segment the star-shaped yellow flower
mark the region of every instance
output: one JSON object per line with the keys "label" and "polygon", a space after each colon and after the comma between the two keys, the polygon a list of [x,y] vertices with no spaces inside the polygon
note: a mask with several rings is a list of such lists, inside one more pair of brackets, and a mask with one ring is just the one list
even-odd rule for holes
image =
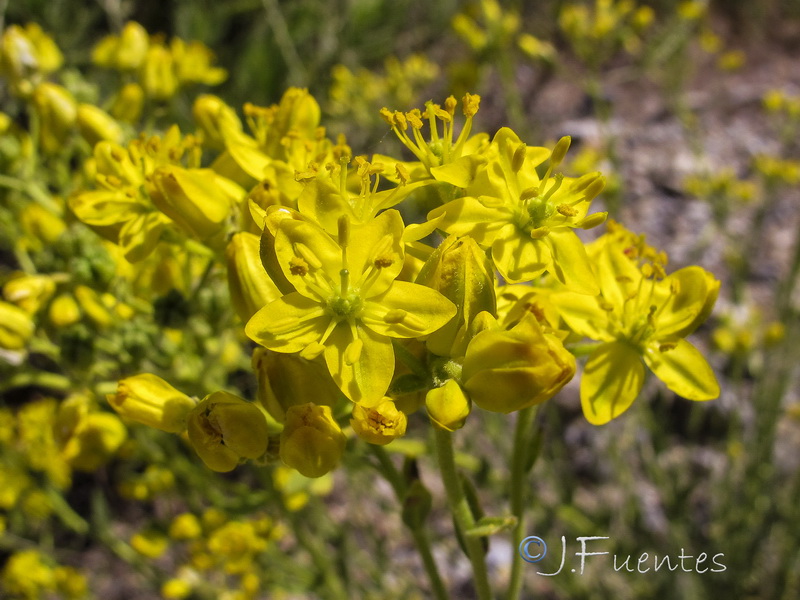
{"label": "star-shaped yellow flower", "polygon": [[403,221],[397,210],[387,210],[366,225],[351,225],[344,215],[339,222],[338,242],[316,224],[286,209],[277,209],[268,215],[267,224],[274,236],[275,258],[286,278],[296,290],[262,308],[246,325],[246,335],[260,344],[277,352],[298,353],[309,359],[324,352],[327,366],[337,385],[349,399],[356,401],[383,397],[391,381],[394,370],[394,353],[390,338],[414,338],[427,335],[444,325],[456,312],[455,306],[440,293],[421,285],[395,280],[403,267]]}
{"label": "star-shaped yellow flower", "polygon": [[[492,143],[495,158],[483,166],[466,190],[466,195],[445,204],[428,215],[429,220],[444,217],[439,226],[451,234],[472,236],[481,246],[491,248],[493,260],[501,275],[509,282],[531,281],[548,271],[573,291],[595,295],[599,289],[582,242],[572,229],[593,227],[605,221],[606,213],[587,214],[590,202],[604,187],[604,179],[598,172],[576,179],[564,177],[559,174],[551,177],[552,169],[560,164],[569,146],[569,138],[562,138],[553,151],[537,147],[526,147],[512,130],[503,127],[496,135]],[[549,158],[550,162],[547,172],[540,178],[535,169]]]}
{"label": "star-shaped yellow flower", "polygon": [[713,371],[699,351],[684,338],[698,327],[709,315],[717,297],[720,283],[709,273],[697,266],[686,267],[667,276],[663,269],[667,257],[645,245],[643,239],[614,224],[609,233],[594,242],[590,252],[596,261],[601,292],[596,298],[570,292],[552,294],[552,301],[574,333],[602,342],[590,355],[584,369],[580,391],[583,412],[589,422],[598,425],[608,422],[628,409],[643,387],[647,367],[675,393],[690,400],[708,400],[716,398],[720,391]]}

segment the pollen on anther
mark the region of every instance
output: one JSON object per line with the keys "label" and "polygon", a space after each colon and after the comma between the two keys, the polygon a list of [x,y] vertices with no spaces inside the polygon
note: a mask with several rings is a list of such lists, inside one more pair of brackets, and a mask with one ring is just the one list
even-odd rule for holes
{"label": "pollen on anther", "polygon": [[308,263],[304,259],[300,257],[294,256],[290,261],[290,271],[292,275],[304,276],[308,273],[309,267]]}
{"label": "pollen on anther", "polygon": [[394,262],[394,260],[391,256],[387,255],[381,255],[376,257],[373,263],[376,268],[387,268],[391,266]]}

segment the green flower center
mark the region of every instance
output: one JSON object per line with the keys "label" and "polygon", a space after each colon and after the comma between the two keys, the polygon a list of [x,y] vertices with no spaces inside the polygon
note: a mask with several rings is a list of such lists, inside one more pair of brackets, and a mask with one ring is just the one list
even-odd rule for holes
{"label": "green flower center", "polygon": [[363,303],[359,293],[352,292],[344,296],[338,293],[327,300],[327,308],[332,315],[341,319],[346,319],[352,317],[357,317],[361,310]]}

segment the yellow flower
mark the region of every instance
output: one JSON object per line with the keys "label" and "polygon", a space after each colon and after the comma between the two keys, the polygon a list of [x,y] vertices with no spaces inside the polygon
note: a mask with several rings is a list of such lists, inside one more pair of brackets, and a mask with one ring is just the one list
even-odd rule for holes
{"label": "yellow flower", "polygon": [[138,23],[132,21],[125,24],[120,35],[109,35],[102,39],[94,48],[92,52],[92,60],[96,65],[106,68],[117,69],[123,71],[130,71],[138,69],[144,62],[150,42],[150,38],[146,30]]}
{"label": "yellow flower", "polygon": [[390,338],[414,338],[430,334],[446,323],[456,312],[455,306],[438,292],[424,286],[394,280],[403,268],[402,219],[396,210],[387,210],[368,224],[349,226],[345,216],[341,219],[338,244],[318,226],[310,222],[293,218],[289,211],[282,209],[272,213],[267,225],[274,229],[276,258],[283,273],[296,290],[264,307],[248,322],[245,331],[250,338],[269,349],[289,353],[299,352],[307,359],[323,353],[330,373],[343,393],[354,401],[382,397],[388,388],[394,371],[394,353]]}
{"label": "yellow flower", "polygon": [[[551,177],[552,170],[561,163],[569,145],[569,137],[562,138],[552,152],[545,148],[527,147],[509,128],[502,128],[492,142],[498,156],[479,171],[474,181],[466,190],[465,196],[450,202],[428,214],[429,221],[442,217],[439,227],[454,235],[470,235],[483,247],[491,248],[493,261],[503,277],[510,282],[530,281],[548,271],[569,288],[585,294],[597,293],[597,284],[583,244],[572,229],[593,227],[603,222],[607,213],[587,214],[591,200],[603,189],[605,179],[598,173],[592,173],[578,179],[567,178],[558,174]],[[541,179],[535,169],[549,157],[550,165]]]}
{"label": "yellow flower", "polygon": [[[457,137],[454,134],[454,119],[457,102],[452,95],[445,100],[444,108],[432,102],[426,103],[424,113],[417,109],[404,113],[383,108],[380,113],[403,144],[412,152],[419,162],[415,163],[400,163],[412,181],[430,177],[438,181],[465,188],[474,176],[476,170],[485,160],[483,153],[488,140],[487,134],[483,133],[470,137],[473,119],[479,108],[481,96],[466,94],[462,100],[462,104],[465,121]],[[389,172],[395,171],[398,161],[384,156],[376,156],[374,162],[382,162]],[[428,120],[430,140],[425,140],[421,133],[424,123],[423,119]],[[440,134],[438,121],[442,122],[442,129]],[[407,133],[410,126],[411,136]]]}
{"label": "yellow flower", "polygon": [[596,259],[601,293],[594,299],[568,292],[553,294],[552,299],[566,322],[575,333],[602,342],[589,356],[581,381],[581,399],[584,415],[594,425],[604,424],[627,410],[642,389],[645,376],[645,365],[675,393],[690,400],[710,400],[719,396],[719,387],[712,369],[698,350],[683,338],[696,329],[709,315],[717,297],[720,282],[698,266],[687,267],[667,276],[663,268],[667,257],[645,244],[643,239],[614,224],[609,226],[609,232],[595,242],[591,250]]}

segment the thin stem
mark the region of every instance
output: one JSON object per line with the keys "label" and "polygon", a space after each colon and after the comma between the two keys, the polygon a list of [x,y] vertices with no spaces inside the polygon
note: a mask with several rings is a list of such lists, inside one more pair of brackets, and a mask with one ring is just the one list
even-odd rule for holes
{"label": "thin stem", "polygon": [[[530,434],[536,413],[536,407],[528,407],[518,412],[514,436],[510,485],[510,496],[511,514],[517,518],[517,523],[513,533],[513,548],[517,548],[525,534],[525,507],[527,487],[524,483],[531,449],[531,438]],[[522,586],[522,558],[518,552],[512,552],[512,567],[507,598],[511,600],[518,600]]]}
{"label": "thin stem", "polygon": [[[438,600],[448,600],[449,596],[440,575],[437,565],[433,556],[430,541],[423,527],[413,527],[406,523],[411,533],[429,579],[434,596]],[[378,470],[391,485],[401,505],[404,503],[408,488],[404,479],[391,460],[388,454],[382,446],[368,445],[379,462]]]}
{"label": "thin stem", "polygon": [[478,600],[492,600],[492,595],[489,583],[481,538],[466,535],[467,531],[475,526],[475,520],[469,505],[456,469],[455,459],[453,447],[452,433],[435,427],[436,449],[440,470],[449,505],[457,526],[461,533],[472,567]]}
{"label": "thin stem", "polygon": [[280,52],[291,74],[294,74],[301,84],[306,84],[308,79],[308,75],[295,45],[287,22],[281,10],[278,0],[262,0],[262,4],[266,13],[268,23],[274,35]]}
{"label": "thin stem", "polygon": [[309,534],[305,529],[304,525],[295,521],[293,530],[298,540],[301,544],[309,553],[315,565],[322,575],[325,584],[332,595],[331,597],[344,599],[350,597],[330,559],[331,554],[314,536]]}

